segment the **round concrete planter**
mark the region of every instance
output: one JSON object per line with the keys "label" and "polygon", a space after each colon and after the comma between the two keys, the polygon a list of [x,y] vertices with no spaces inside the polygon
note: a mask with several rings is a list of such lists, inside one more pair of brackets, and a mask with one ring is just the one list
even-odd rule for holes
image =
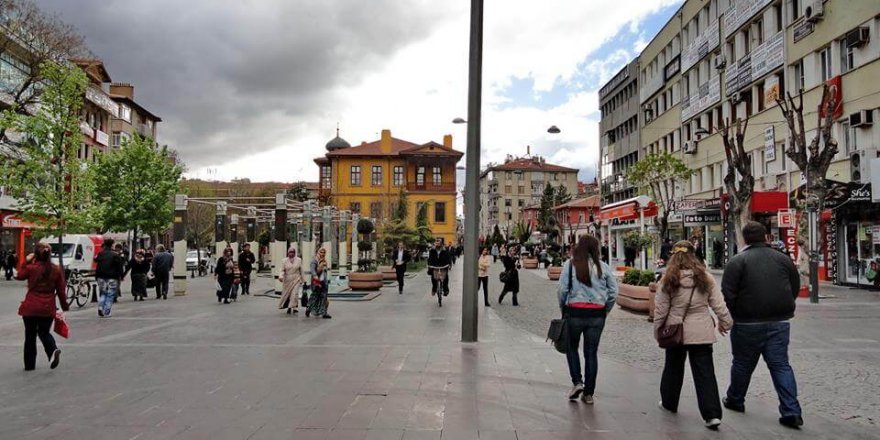
{"label": "round concrete planter", "polygon": [[550,266],[552,267],[547,268],[547,273],[548,279],[555,281],[559,279],[562,271],[562,267]]}
{"label": "round concrete planter", "polygon": [[389,266],[380,266],[377,270],[383,274],[383,279],[386,280],[396,280],[396,271],[393,267]]}
{"label": "round concrete planter", "polygon": [[350,289],[356,291],[368,291],[381,289],[383,285],[383,272],[353,272],[348,274],[348,284]]}
{"label": "round concrete planter", "polygon": [[619,294],[616,302],[623,308],[633,311],[643,313],[651,313],[653,303],[651,287],[628,285],[630,284],[619,283]]}
{"label": "round concrete planter", "polygon": [[537,269],[539,264],[539,260],[536,258],[524,258],[522,261],[523,268],[528,269]]}

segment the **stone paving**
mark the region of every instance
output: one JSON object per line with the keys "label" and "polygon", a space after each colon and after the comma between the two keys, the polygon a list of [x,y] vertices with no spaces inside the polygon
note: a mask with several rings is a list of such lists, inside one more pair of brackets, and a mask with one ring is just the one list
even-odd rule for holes
{"label": "stone paving", "polygon": [[[411,279],[403,296],[388,287],[374,301],[331,303],[332,320],[284,316],[269,297],[245,297],[231,306],[216,304],[210,278],[195,279],[187,296],[133,303],[128,295],[114,307],[112,319],[98,319],[94,305],[68,313],[73,337],[60,343],[64,353],[61,367],[50,371],[42,357],[35,372],[23,372],[21,357],[22,325],[15,312],[24,290],[20,283],[0,283],[0,439],[475,439],[615,439],[876,438],[876,430],[808,412],[804,431],[791,431],[778,425],[773,399],[750,399],[748,414],[726,413],[720,434],[703,429],[690,384],[686,384],[679,415],[668,415],[656,407],[659,375],[649,368],[634,368],[609,356],[602,356],[596,406],[568,402],[564,397],[570,385],[564,359],[537,336],[507,323],[508,306],[496,307],[480,316],[480,343],[460,344],[460,264],[452,270],[453,293],[440,309],[428,293],[428,279],[423,274]],[[535,294],[524,294],[522,311],[538,310]]]}
{"label": "stone paving", "polygon": [[[807,299],[799,299],[796,316],[793,321],[790,360],[797,376],[801,403],[808,418],[811,414],[822,414],[854,424],[874,428],[880,423],[880,293],[823,284],[821,291],[824,297],[818,305],[810,304]],[[652,326],[643,315],[633,314],[618,307],[608,318],[600,347],[600,355],[645,371],[660,374],[663,364],[663,356],[652,336]],[[523,292],[520,296],[521,307],[515,308],[508,305],[495,306],[500,285],[497,281],[490,289],[497,295],[492,302],[495,312],[512,325],[538,335],[545,334],[548,320],[559,314],[556,299],[556,283],[547,280],[544,270],[523,270],[520,279]],[[724,390],[728,383],[731,354],[729,340],[719,336],[719,341],[714,347],[719,386]],[[762,362],[758,367],[749,394],[773,401],[776,396],[766,368]]]}

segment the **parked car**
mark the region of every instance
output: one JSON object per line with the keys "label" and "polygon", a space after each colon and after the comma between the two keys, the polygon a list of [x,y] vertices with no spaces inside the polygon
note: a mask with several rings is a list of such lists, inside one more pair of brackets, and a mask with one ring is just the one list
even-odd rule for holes
{"label": "parked car", "polygon": [[[186,267],[187,271],[192,271],[197,269],[199,265],[199,251],[195,250],[189,250],[186,255]],[[201,251],[201,262],[203,267],[207,267],[208,259],[206,251]]]}

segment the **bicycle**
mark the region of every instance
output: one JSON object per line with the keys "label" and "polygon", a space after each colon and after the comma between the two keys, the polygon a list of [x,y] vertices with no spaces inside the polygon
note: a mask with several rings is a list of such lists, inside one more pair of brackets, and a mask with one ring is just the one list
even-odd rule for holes
{"label": "bicycle", "polygon": [[442,298],[448,294],[446,283],[447,273],[449,265],[448,265],[438,267],[434,266],[428,266],[433,272],[432,278],[436,280],[437,288],[436,294],[438,298],[438,303],[439,307],[442,307]]}
{"label": "bicycle", "polygon": [[75,302],[80,309],[89,303],[92,289],[92,285],[90,281],[85,279],[80,272],[74,271],[68,276],[66,296],[67,294],[68,305],[71,305]]}

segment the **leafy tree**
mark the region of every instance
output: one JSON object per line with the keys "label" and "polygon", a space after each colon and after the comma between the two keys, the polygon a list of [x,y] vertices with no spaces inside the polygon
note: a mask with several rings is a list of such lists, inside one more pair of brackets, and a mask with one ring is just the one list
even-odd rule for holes
{"label": "leafy tree", "polygon": [[512,233],[513,237],[520,243],[523,244],[529,241],[531,237],[532,233],[532,227],[528,222],[520,221],[514,225]]}
{"label": "leafy tree", "polygon": [[502,234],[501,233],[499,226],[496,224],[494,227],[492,235],[490,240],[490,244],[496,244],[500,246],[501,245],[505,243],[506,241]]}
{"label": "leafy tree", "polygon": [[554,200],[553,206],[558,206],[570,202],[572,199],[572,195],[568,191],[567,187],[561,184],[555,189]]}
{"label": "leafy tree", "polygon": [[418,209],[416,217],[416,230],[418,237],[418,241],[417,241],[419,252],[422,252],[432,245],[431,244],[434,240],[433,234],[428,221],[429,217],[428,211],[429,203],[425,202],[418,204]]}
{"label": "leafy tree", "polygon": [[669,153],[647,155],[628,170],[627,178],[631,183],[647,191],[658,207],[660,213],[654,220],[660,232],[660,237],[666,237],[668,229],[668,218],[670,214],[670,206],[675,196],[674,194],[675,182],[690,178],[693,173],[684,163],[681,159]]}
{"label": "leafy tree", "polygon": [[401,190],[399,194],[397,204],[390,220],[384,223],[381,234],[385,252],[386,255],[392,252],[396,247],[398,243],[403,242],[406,247],[410,248],[419,242],[419,234],[415,229],[407,225],[408,206],[407,195],[405,191]]}
{"label": "leafy tree", "polygon": [[297,201],[302,202],[309,200],[309,192],[306,186],[303,182],[296,182],[287,192],[288,196]]}
{"label": "leafy tree", "polygon": [[402,187],[398,196],[398,201],[395,210],[392,214],[392,218],[405,223],[408,217],[408,197],[406,192]]}
{"label": "leafy tree", "polygon": [[553,214],[553,208],[556,197],[556,191],[552,185],[547,181],[541,200],[538,215],[538,230],[543,233],[548,234],[555,230],[553,222],[555,216]]}
{"label": "leafy tree", "polygon": [[135,134],[132,138],[126,140],[119,149],[100,156],[96,165],[91,170],[95,185],[95,200],[98,204],[103,230],[118,232],[132,230],[135,238],[142,231],[162,231],[172,222],[173,208],[171,201],[180,188],[179,181],[182,169],[170,160],[167,148],[155,149],[152,140]]}
{"label": "leafy tree", "polygon": [[721,133],[728,166],[724,181],[726,191],[730,199],[730,205],[729,214],[734,218],[736,239],[740,249],[744,248],[744,240],[742,234],[742,227],[751,217],[751,211],[750,204],[754,189],[755,179],[753,174],[750,156],[744,150],[745,137],[748,126],[748,118],[744,121],[737,117],[735,124],[735,133],[731,136],[731,123],[729,119],[719,126]]}
{"label": "leafy tree", "polygon": [[373,249],[372,243],[369,242],[369,235],[375,230],[375,226],[371,220],[365,218],[359,220],[356,226],[357,232],[363,236],[361,241],[357,245],[358,250],[361,252],[361,256],[357,263],[360,272],[367,272],[371,271],[372,261],[367,257],[367,253]]}
{"label": "leafy tree", "polygon": [[86,170],[86,163],[77,157],[82,138],[80,127],[80,112],[87,83],[86,74],[76,67],[47,62],[40,66],[44,80],[42,89],[41,104],[34,115],[20,113],[13,107],[3,112],[0,118],[0,127],[24,138],[17,149],[21,154],[17,157],[4,156],[0,168],[0,184],[8,189],[25,219],[38,225],[43,233],[56,236],[60,245],[64,234],[89,231],[94,224],[89,197],[92,186]]}

